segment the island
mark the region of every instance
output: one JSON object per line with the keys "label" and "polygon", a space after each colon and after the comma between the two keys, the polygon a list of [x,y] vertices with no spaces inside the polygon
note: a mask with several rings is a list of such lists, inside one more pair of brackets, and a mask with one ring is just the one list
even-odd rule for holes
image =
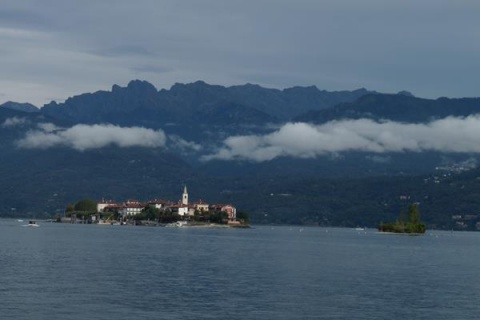
{"label": "island", "polygon": [[400,214],[400,219],[393,223],[381,223],[378,227],[379,232],[387,233],[404,234],[417,235],[424,234],[426,230],[426,224],[420,221],[420,212],[417,204],[411,204],[408,209],[408,219],[409,220],[405,219],[405,214],[403,213]]}
{"label": "island", "polygon": [[249,227],[249,219],[248,214],[239,211],[231,204],[210,204],[202,200],[190,203],[187,188],[185,185],[181,199],[177,202],[156,199],[148,201],[127,200],[120,203],[110,200],[104,200],[96,201],[89,199],[83,199],[74,204],[71,204],[66,207],[63,217],[57,216],[55,221],[60,222],[107,225],[131,225],[181,227],[189,226],[202,227],[233,227],[242,228]]}

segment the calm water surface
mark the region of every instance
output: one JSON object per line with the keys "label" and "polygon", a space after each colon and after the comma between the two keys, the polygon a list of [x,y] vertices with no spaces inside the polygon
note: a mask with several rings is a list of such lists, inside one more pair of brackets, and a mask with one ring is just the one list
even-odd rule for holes
{"label": "calm water surface", "polygon": [[480,233],[432,232],[420,237],[379,235],[373,230],[359,232],[352,229],[335,229],[288,227],[257,227],[249,229],[209,229],[80,225],[41,223],[39,228],[22,227],[16,220],[0,220],[0,319],[319,319],[478,319],[480,315]]}

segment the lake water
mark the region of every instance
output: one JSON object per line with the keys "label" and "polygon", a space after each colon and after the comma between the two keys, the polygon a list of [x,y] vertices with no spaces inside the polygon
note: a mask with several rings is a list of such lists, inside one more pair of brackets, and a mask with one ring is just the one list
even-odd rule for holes
{"label": "lake water", "polygon": [[366,230],[287,227],[256,227],[249,229],[174,228],[82,225],[43,223],[38,228],[24,227],[15,220],[0,220],[0,319],[234,319],[477,319],[480,314],[480,233],[433,231],[418,237],[377,234],[374,230]]}

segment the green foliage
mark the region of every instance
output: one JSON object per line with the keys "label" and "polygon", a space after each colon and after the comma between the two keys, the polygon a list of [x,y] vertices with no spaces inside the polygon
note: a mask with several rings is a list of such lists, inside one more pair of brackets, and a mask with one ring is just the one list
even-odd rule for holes
{"label": "green foliage", "polygon": [[381,223],[379,227],[378,226],[379,231],[384,232],[400,233],[415,234],[421,234],[425,233],[426,229],[426,225],[423,223],[415,224],[408,222],[402,222],[398,221],[394,223]]}
{"label": "green foliage", "polygon": [[158,221],[161,223],[170,223],[178,221],[182,220],[181,219],[181,218],[178,214],[162,213],[161,213]]}
{"label": "green foliage", "polygon": [[209,217],[210,222],[215,223],[225,223],[225,222],[228,218],[228,217],[227,213],[222,211],[222,212],[215,213],[211,213]]}
{"label": "green foliage", "polygon": [[135,216],[134,217],[135,220],[147,220],[154,221],[159,219],[160,214],[160,210],[154,207],[150,207],[150,206],[144,209],[143,209],[141,213]]}
{"label": "green foliage", "polygon": [[67,217],[70,217],[74,215],[79,219],[90,220],[90,216],[95,213],[96,213],[97,203],[94,201],[90,199],[84,199],[79,201],[73,205],[69,204],[65,209],[65,213]]}
{"label": "green foliage", "polygon": [[81,211],[92,212],[92,213],[96,212],[97,204],[96,202],[90,199],[85,199],[78,201],[74,206],[74,211]]}
{"label": "green foliage", "polygon": [[248,223],[249,223],[250,219],[248,213],[242,211],[238,211],[236,215],[237,219],[243,222]]}
{"label": "green foliage", "polygon": [[409,207],[409,212],[410,222],[413,224],[419,224],[420,222],[420,213],[417,204],[411,204]]}
{"label": "green foliage", "polygon": [[425,233],[426,229],[426,224],[421,222],[420,221],[420,213],[417,204],[411,204],[409,207],[409,221],[402,220],[403,213],[401,215],[401,219],[393,223],[381,223],[378,228],[381,232],[403,233],[412,234],[421,234]]}

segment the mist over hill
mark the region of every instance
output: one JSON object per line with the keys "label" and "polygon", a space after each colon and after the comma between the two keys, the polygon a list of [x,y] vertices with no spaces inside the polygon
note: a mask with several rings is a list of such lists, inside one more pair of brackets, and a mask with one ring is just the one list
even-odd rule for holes
{"label": "mist over hill", "polygon": [[234,203],[240,210],[249,211],[254,223],[288,223],[349,226],[370,225],[395,218],[407,202],[419,202],[429,224],[444,228],[452,227],[451,214],[461,212],[474,212],[480,203],[472,194],[479,192],[477,163],[479,159],[480,98],[430,100],[414,97],[411,93],[384,94],[364,89],[330,92],[313,87],[295,87],[281,90],[264,88],[254,84],[226,87],[198,81],[190,84],[175,84],[169,89],[158,90],[147,81],[133,80],[125,87],[113,85],[112,90],[76,95],[62,103],[52,102],[39,109],[32,105],[9,102],[0,106],[0,162],[0,181],[3,187],[0,197],[1,215],[45,217],[61,213],[67,204],[83,198],[124,200],[128,198],[141,199],[166,198],[176,201],[186,183],[194,200],[203,199],[214,202]]}

